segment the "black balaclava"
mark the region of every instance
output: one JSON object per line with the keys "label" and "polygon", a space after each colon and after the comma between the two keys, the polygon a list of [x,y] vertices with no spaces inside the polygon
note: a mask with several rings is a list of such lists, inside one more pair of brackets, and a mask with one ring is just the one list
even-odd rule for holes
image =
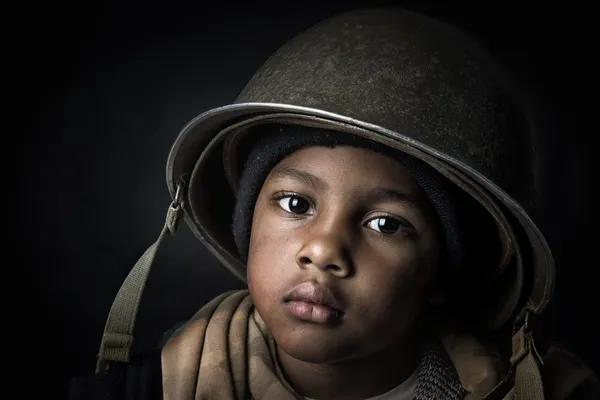
{"label": "black balaclava", "polygon": [[[282,160],[299,149],[312,146],[320,146],[332,148],[339,146],[349,146],[367,149],[391,157],[403,165],[413,176],[425,193],[438,217],[447,254],[446,263],[452,276],[463,275],[470,264],[481,262],[481,255],[490,257],[490,246],[479,242],[473,248],[474,240],[483,237],[482,232],[494,227],[493,222],[476,202],[426,163],[402,152],[379,143],[351,134],[322,129],[280,124],[258,126],[257,131],[248,135],[254,139],[250,148],[246,150],[245,164],[241,175],[233,217],[233,236],[241,257],[247,261],[254,207],[263,184],[271,170]],[[474,250],[467,254],[467,247]]]}

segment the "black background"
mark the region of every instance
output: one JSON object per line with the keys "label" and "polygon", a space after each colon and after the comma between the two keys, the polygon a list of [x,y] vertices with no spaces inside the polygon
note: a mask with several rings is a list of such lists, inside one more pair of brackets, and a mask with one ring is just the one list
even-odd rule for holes
{"label": "black background", "polygon": [[[7,13],[6,37],[14,46],[15,54],[7,64],[16,67],[16,75],[5,74],[6,84],[18,88],[12,102],[25,116],[21,135],[5,134],[18,138],[15,148],[17,178],[7,210],[10,219],[17,218],[16,263],[26,271],[25,285],[6,276],[7,310],[24,304],[25,310],[16,314],[7,347],[15,352],[24,398],[33,398],[32,391],[65,398],[68,377],[92,372],[105,318],[120,284],[141,253],[157,238],[170,200],[163,171],[171,144],[184,124],[206,109],[230,103],[262,62],[283,43],[312,24],[343,10],[392,2],[344,2],[343,6],[288,2],[265,4],[88,1],[22,5],[14,14]],[[557,295],[547,315],[547,331],[577,351],[595,370],[599,369],[595,322],[595,239],[592,202],[591,150],[594,130],[582,126],[584,104],[596,103],[587,66],[595,56],[590,33],[594,26],[585,16],[591,12],[576,5],[535,6],[522,2],[448,3],[442,6],[403,1],[404,6],[449,21],[478,37],[517,80],[536,105],[546,137],[548,178],[546,196],[540,205],[546,218],[541,225],[554,251],[558,269]],[[137,326],[136,350],[153,347],[163,331],[189,316],[204,303],[224,290],[242,286],[204,250],[185,226],[174,240],[166,245],[149,280]]]}

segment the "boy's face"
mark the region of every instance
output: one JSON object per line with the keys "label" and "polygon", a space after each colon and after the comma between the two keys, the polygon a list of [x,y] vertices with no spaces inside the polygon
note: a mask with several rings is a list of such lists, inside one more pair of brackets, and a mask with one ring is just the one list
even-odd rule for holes
{"label": "boy's face", "polygon": [[294,358],[313,363],[330,363],[374,354],[405,338],[428,300],[435,292],[435,280],[439,251],[437,223],[423,192],[409,173],[396,160],[365,149],[349,147],[309,147],[298,151],[283,160],[271,171],[262,188],[255,206],[248,260],[248,284],[255,306],[269,328],[280,350]]}

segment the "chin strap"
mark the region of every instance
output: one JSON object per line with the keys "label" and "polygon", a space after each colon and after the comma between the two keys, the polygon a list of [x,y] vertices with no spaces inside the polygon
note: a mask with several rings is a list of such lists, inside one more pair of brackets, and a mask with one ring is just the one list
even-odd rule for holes
{"label": "chin strap", "polygon": [[514,400],[544,400],[544,393],[542,379],[540,368],[544,364],[535,346],[534,341],[529,326],[529,312],[527,309],[524,315],[522,325],[515,330],[512,339],[512,355],[510,359],[511,364],[514,371]]}
{"label": "chin strap", "polygon": [[111,363],[118,362],[127,363],[130,359],[130,350],[134,340],[133,333],[137,314],[141,298],[158,250],[166,237],[175,235],[182,212],[181,205],[183,187],[180,183],[177,188],[175,198],[168,210],[164,226],[156,242],[151,245],[138,260],[126,278],[119,290],[111,307],[105,326],[97,361],[96,373],[107,371]]}

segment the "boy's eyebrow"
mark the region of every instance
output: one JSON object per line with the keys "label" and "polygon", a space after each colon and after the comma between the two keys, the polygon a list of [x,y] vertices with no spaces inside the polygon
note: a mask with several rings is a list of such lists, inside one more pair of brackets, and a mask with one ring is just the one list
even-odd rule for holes
{"label": "boy's eyebrow", "polygon": [[[284,166],[273,169],[271,179],[291,178],[301,182],[310,186],[316,190],[326,190],[329,186],[325,181],[314,175],[308,172],[289,167]],[[421,208],[421,203],[414,197],[404,192],[384,187],[375,187],[367,193],[367,197],[370,201],[374,202],[395,201],[404,203],[416,209]]]}
{"label": "boy's eyebrow", "polygon": [[306,184],[310,186],[316,190],[326,190],[328,187],[327,183],[318,177],[307,172],[290,167],[284,167],[275,168],[272,172],[272,179],[285,178],[291,178]]}
{"label": "boy's eyebrow", "polygon": [[377,201],[381,202],[386,201],[394,201],[401,202],[407,204],[413,208],[420,210],[421,204],[418,200],[406,193],[398,191],[393,189],[381,187],[377,187],[368,192],[368,198],[372,201]]}

